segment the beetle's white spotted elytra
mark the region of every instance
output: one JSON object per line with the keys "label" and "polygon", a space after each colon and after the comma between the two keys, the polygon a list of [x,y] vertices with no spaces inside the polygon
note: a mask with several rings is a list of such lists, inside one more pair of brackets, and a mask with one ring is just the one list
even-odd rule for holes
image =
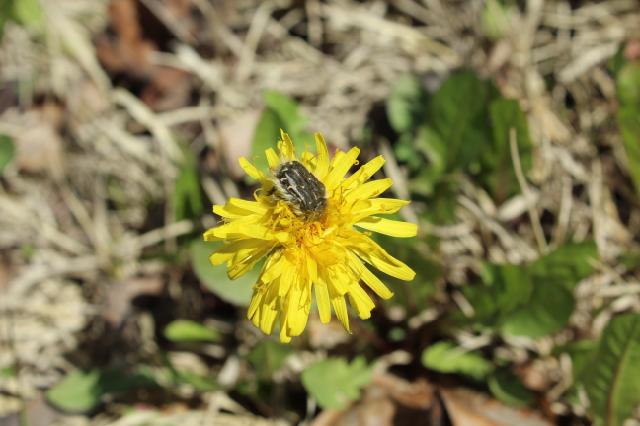
{"label": "beetle's white spotted elytra", "polygon": [[274,174],[274,182],[275,196],[280,199],[288,203],[296,215],[311,220],[319,218],[324,213],[327,203],[325,185],[313,175],[303,164],[298,161],[290,161],[280,165]]}

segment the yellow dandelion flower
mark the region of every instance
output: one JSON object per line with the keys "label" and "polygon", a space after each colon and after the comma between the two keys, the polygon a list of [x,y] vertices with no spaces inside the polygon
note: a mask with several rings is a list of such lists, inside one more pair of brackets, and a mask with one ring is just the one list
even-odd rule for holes
{"label": "yellow dandelion flower", "polygon": [[275,324],[279,323],[281,342],[289,342],[292,336],[300,336],[306,325],[314,292],[321,322],[330,322],[332,308],[346,330],[351,332],[345,295],[361,319],[368,319],[375,303],[361,286],[361,281],[384,300],[394,295],[368,267],[373,267],[391,276],[407,281],[414,279],[415,272],[405,264],[391,255],[358,228],[396,237],[414,237],[418,231],[415,224],[387,219],[376,215],[395,213],[410,201],[377,197],[393,185],[390,178],[368,180],[383,166],[384,158],[379,156],[366,163],[350,176],[344,177],[357,160],[359,149],[355,147],[346,152],[339,151],[330,159],[326,143],[320,134],[315,135],[317,154],[306,152],[297,157],[290,137],[282,131],[278,145],[279,153],[269,148],[266,153],[271,175],[266,175],[243,157],[239,159],[240,165],[249,176],[257,180],[262,186],[254,193],[254,201],[232,198],[223,206],[215,205],[212,211],[223,218],[224,224],[203,233],[206,241],[224,241],[223,246],[209,257],[212,265],[227,264],[229,278],[235,279],[252,269],[261,259],[266,258],[254,290],[247,317],[266,334],[271,334]]}

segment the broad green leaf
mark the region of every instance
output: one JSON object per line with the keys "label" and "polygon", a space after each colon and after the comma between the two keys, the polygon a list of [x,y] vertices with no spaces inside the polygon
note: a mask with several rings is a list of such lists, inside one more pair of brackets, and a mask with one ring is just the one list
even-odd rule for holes
{"label": "broad green leaf", "polygon": [[11,163],[15,156],[15,146],[11,138],[5,135],[0,134],[0,173],[2,173],[7,166]]}
{"label": "broad green leaf", "polygon": [[256,345],[249,353],[247,356],[248,361],[251,363],[258,373],[261,378],[269,378],[284,365],[284,360],[293,352],[290,346],[281,344],[271,340],[264,340]]}
{"label": "broad green leaf", "polygon": [[396,81],[386,102],[386,108],[387,116],[392,127],[397,133],[402,133],[418,127],[425,120],[425,108],[426,94],[418,77],[406,74],[402,76]]}
{"label": "broad green leaf", "polygon": [[462,374],[473,378],[477,380],[483,380],[493,369],[492,363],[475,352],[468,352],[450,342],[442,341],[432,345],[423,351],[421,360],[423,365],[430,369],[444,373]]}
{"label": "broad green leaf", "polygon": [[527,265],[502,265],[484,264],[482,276],[483,285],[468,286],[462,290],[474,309],[475,315],[473,319],[475,325],[481,324],[496,329],[507,335],[538,337],[554,333],[563,328],[573,311],[575,304],[573,291],[578,282],[593,272],[592,262],[597,258],[597,249],[593,242],[567,244]]}
{"label": "broad green leaf", "polygon": [[199,279],[215,294],[222,299],[229,303],[240,306],[248,306],[250,302],[253,291],[253,286],[256,282],[260,271],[262,267],[262,262],[258,263],[253,269],[234,281],[228,278],[226,265],[213,266],[209,261],[209,257],[215,249],[219,248],[222,243],[218,242],[211,242],[195,241],[191,246],[191,259],[194,270]]}
{"label": "broad green leaf", "polygon": [[491,327],[496,327],[500,325],[504,318],[526,303],[530,299],[533,288],[531,280],[524,267],[510,264],[500,265],[485,264],[483,274],[483,284],[464,288],[463,292],[473,307],[475,314],[473,319],[475,324],[481,324]]}
{"label": "broad green leaf", "polygon": [[602,333],[598,352],[594,361],[589,367],[589,373],[585,380],[585,388],[591,403],[591,412],[597,425],[614,426],[622,426],[625,421],[631,417],[634,411],[640,404],[640,314],[624,314],[612,319]]}
{"label": "broad green leaf", "polygon": [[488,386],[494,396],[499,400],[509,405],[516,407],[523,407],[531,405],[535,402],[535,397],[533,393],[522,385],[517,377],[509,371],[504,369],[501,369],[494,372],[488,379]]}
{"label": "broad green leaf", "polygon": [[358,357],[349,364],[342,358],[330,358],[313,364],[304,370],[301,377],[304,387],[317,401],[319,405],[326,409],[342,409],[351,402],[359,398],[361,389],[371,382],[372,370],[367,366],[363,357]]}
{"label": "broad green leaf", "polygon": [[640,193],[640,105],[624,105],[619,108],[616,116],[619,129],[621,133],[624,148],[627,158],[627,169],[631,177],[637,192]]}
{"label": "broad green leaf", "polygon": [[166,338],[174,342],[218,342],[221,338],[220,334],[215,330],[205,326],[197,322],[188,320],[174,320],[165,327],[164,334]]}
{"label": "broad green leaf", "polygon": [[201,197],[199,177],[197,167],[197,161],[189,150],[184,150],[184,162],[181,167],[179,175],[175,182],[173,199],[175,220],[178,221],[188,218],[197,217],[203,212],[203,205]]}
{"label": "broad green leaf", "polygon": [[549,253],[543,256],[527,267],[535,281],[552,281],[560,284],[568,289],[573,290],[580,281],[593,273],[594,269],[594,263],[598,258],[598,253],[596,245],[592,240],[578,243],[568,243]]}
{"label": "broad green leaf", "polygon": [[128,373],[122,370],[101,370],[95,369],[87,371],[76,370],[72,372],[45,393],[48,401],[61,410],[76,413],[88,413],[98,406],[106,395],[124,392],[132,389],[153,387],[157,385],[153,379],[146,375],[138,373]]}
{"label": "broad green leaf", "polygon": [[430,100],[427,110],[428,122],[446,143],[446,163],[449,170],[473,168],[478,161],[480,156],[488,147],[487,107],[491,98],[495,96],[496,90],[490,82],[482,81],[471,71],[461,71],[455,73],[447,79]]}
{"label": "broad green leaf", "polygon": [[622,66],[617,75],[616,81],[618,98],[623,106],[631,106],[640,107],[640,61],[633,62],[629,62]]}
{"label": "broad green leaf", "polygon": [[540,281],[533,284],[533,291],[528,301],[503,319],[501,329],[503,334],[513,336],[524,336],[535,338],[551,334],[559,331],[565,326],[575,307],[575,301],[572,292],[557,282]]}
{"label": "broad green leaf", "polygon": [[572,374],[574,384],[582,381],[589,372],[589,367],[596,357],[599,343],[597,340],[586,340],[573,341],[554,349],[554,354],[562,353],[566,353],[570,356],[572,363]]}
{"label": "broad green leaf", "polygon": [[517,100],[500,98],[493,101],[489,106],[493,137],[492,149],[488,149],[483,156],[486,177],[489,189],[498,200],[502,200],[519,191],[519,187],[514,169],[510,143],[511,128],[515,130],[518,150],[522,171],[526,175],[531,167],[531,150],[532,144],[530,138],[526,116],[521,109]]}
{"label": "broad green leaf", "polygon": [[98,406],[102,399],[104,392],[100,384],[101,374],[99,370],[92,370],[88,372],[76,371],[71,373],[47,392],[47,398],[56,407],[69,412],[87,412]]}
{"label": "broad green leaf", "polygon": [[533,287],[525,268],[519,265],[505,264],[491,270],[492,278],[486,282],[491,285],[493,289],[498,291],[494,300],[500,304],[501,309],[508,311],[512,311],[521,306],[529,300],[533,291]]}

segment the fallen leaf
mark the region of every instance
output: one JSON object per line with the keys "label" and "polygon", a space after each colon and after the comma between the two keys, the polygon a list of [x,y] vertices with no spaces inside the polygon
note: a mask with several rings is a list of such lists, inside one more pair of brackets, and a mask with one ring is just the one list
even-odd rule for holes
{"label": "fallen leaf", "polygon": [[185,71],[172,68],[162,67],[157,67],[152,72],[152,77],[151,81],[142,92],[140,96],[141,100],[146,104],[153,107],[154,111],[167,111],[179,108],[189,104],[191,95],[192,81],[188,74]]}
{"label": "fallen leaf", "polygon": [[382,426],[398,424],[398,419],[394,418],[398,412],[407,410],[414,415],[421,412],[426,416],[433,403],[433,389],[423,378],[414,382],[410,382],[394,375],[383,372],[375,375],[371,383],[365,390],[362,398],[354,404],[342,410],[325,410],[313,421],[312,426],[362,426],[377,425]]}
{"label": "fallen leaf", "polygon": [[420,378],[414,382],[410,382],[394,375],[386,373],[374,375],[373,386],[376,386],[385,391],[387,395],[400,404],[410,408],[421,409],[426,409],[430,408],[433,402],[433,389],[426,380]]}
{"label": "fallen leaf", "polygon": [[345,410],[340,411],[328,410],[323,412],[312,422],[311,426],[390,426],[394,424],[393,420],[396,410],[392,401],[384,396],[380,398],[368,399]]}
{"label": "fallen leaf", "polygon": [[110,23],[115,34],[114,39],[103,34],[96,42],[96,52],[99,60],[110,73],[129,73],[133,76],[140,78],[149,77],[152,66],[149,61],[149,56],[156,46],[151,42],[142,38],[142,29],[140,25],[138,5],[134,0],[113,0],[109,6],[109,13]]}
{"label": "fallen leaf", "polygon": [[480,426],[550,426],[553,424],[535,412],[527,409],[517,409],[509,407],[498,401],[493,399],[482,393],[464,389],[440,390],[446,408],[451,421],[454,426],[465,426],[469,425]]}
{"label": "fallen leaf", "polygon": [[[139,87],[139,98],[155,111],[164,111],[178,108],[189,104],[193,83],[189,74],[181,70],[154,64],[150,59],[154,51],[163,50],[158,46],[166,44],[166,28],[156,17],[139,2],[135,0],[112,0],[109,6],[109,21],[114,35],[103,34],[96,40],[96,49],[97,55],[104,68],[126,86]],[[177,22],[186,22],[184,18],[178,18],[190,10],[190,5],[181,2],[174,2],[167,10]],[[165,7],[159,3],[157,7]],[[149,35],[154,34],[153,40]]]}

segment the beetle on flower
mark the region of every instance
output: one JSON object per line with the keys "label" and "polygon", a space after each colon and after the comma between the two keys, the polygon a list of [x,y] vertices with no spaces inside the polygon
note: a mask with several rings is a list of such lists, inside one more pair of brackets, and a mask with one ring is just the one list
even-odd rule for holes
{"label": "beetle on flower", "polygon": [[361,319],[368,319],[375,304],[361,285],[361,281],[384,300],[394,295],[368,267],[374,267],[386,274],[408,282],[414,278],[415,272],[405,264],[392,256],[358,228],[395,237],[414,237],[417,232],[416,224],[388,219],[376,215],[396,213],[410,201],[377,197],[393,185],[390,178],[368,180],[385,164],[382,156],[375,157],[350,176],[344,177],[357,160],[359,149],[355,147],[346,152],[339,151],[330,159],[326,143],[320,134],[315,134],[317,153],[305,152],[297,156],[291,138],[281,130],[281,139],[278,143],[279,155],[272,147],[265,152],[271,174],[267,176],[244,157],[240,158],[240,165],[249,176],[257,180],[261,186],[254,194],[254,201],[232,198],[223,206],[217,205],[212,208],[225,222],[219,226],[204,232],[205,241],[223,241],[224,245],[210,256],[212,265],[227,264],[229,278],[235,279],[252,269],[261,259],[266,258],[254,290],[247,317],[266,334],[271,334],[275,324],[279,323],[281,342],[289,342],[292,336],[300,336],[306,325],[314,292],[321,322],[326,323],[331,320],[331,307],[347,331],[351,332],[345,295]]}

